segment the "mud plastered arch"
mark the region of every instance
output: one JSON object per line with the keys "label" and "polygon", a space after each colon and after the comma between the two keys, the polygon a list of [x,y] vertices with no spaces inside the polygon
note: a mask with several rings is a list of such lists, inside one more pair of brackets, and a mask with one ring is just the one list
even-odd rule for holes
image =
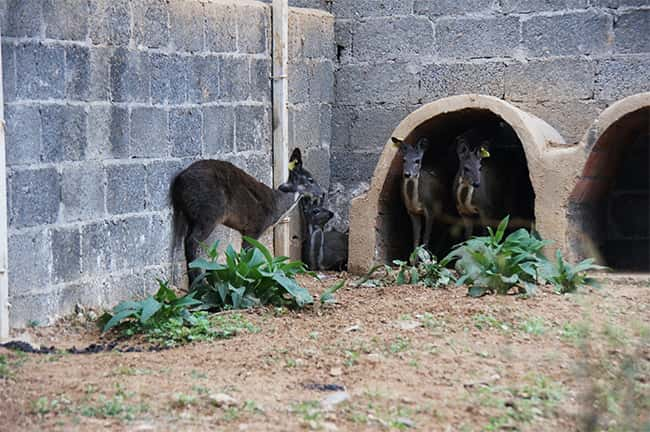
{"label": "mud plastered arch", "polygon": [[367,272],[374,264],[386,262],[388,258],[382,240],[385,215],[380,213],[380,201],[382,192],[387,185],[400,180],[391,172],[391,166],[398,155],[398,150],[392,142],[392,137],[407,141],[415,139],[414,135],[419,127],[435,119],[449,114],[475,110],[491,113],[509,125],[517,136],[524,150],[529,175],[535,195],[534,209],[537,229],[543,237],[554,241],[554,246],[567,250],[566,236],[567,230],[566,210],[569,196],[579,175],[575,168],[583,159],[576,146],[567,147],[564,140],[558,132],[544,121],[500,99],[491,96],[468,94],[441,99],[423,106],[406,117],[388,138],[374,172],[368,192],[352,200],[350,215],[350,243],[349,270],[356,273]]}
{"label": "mud plastered arch", "polygon": [[[650,183],[650,162],[648,158],[650,139],[650,91],[630,96],[613,104],[602,112],[586,132],[577,149],[576,174],[573,178],[567,209],[568,228],[566,238],[572,258],[576,260],[594,256],[602,263],[609,265],[615,270],[650,271],[650,256],[647,232],[650,228],[648,218],[648,187]],[[646,191],[641,203],[641,212],[622,203],[609,201],[609,197],[619,182],[620,175],[631,175],[643,183]],[[617,222],[625,224],[627,229],[632,229],[640,222],[645,232],[645,240],[637,243],[635,251],[634,239],[623,246],[621,260],[611,259],[621,245],[617,245]],[[627,156],[628,163],[631,157],[636,169],[630,170],[625,161]],[[619,218],[611,213],[619,210]],[[633,266],[635,258],[640,266]],[[620,212],[624,213],[622,222]],[[639,258],[646,262],[638,262]]]}

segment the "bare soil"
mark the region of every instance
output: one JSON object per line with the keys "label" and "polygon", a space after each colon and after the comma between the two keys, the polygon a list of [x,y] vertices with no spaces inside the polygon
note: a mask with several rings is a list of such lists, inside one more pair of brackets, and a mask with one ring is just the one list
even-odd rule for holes
{"label": "bare soil", "polygon": [[[0,349],[5,361],[5,378],[0,378],[0,431],[50,430],[183,431],[391,430],[410,429],[430,431],[497,430],[564,431],[580,429],[592,411],[594,382],[606,388],[608,381],[593,364],[611,364],[610,378],[630,347],[639,348],[639,339],[650,322],[650,289],[646,281],[636,285],[620,280],[597,290],[561,296],[544,287],[536,297],[490,296],[471,300],[463,287],[435,290],[414,286],[375,288],[344,288],[337,293],[338,303],[298,312],[263,309],[241,313],[258,331],[245,330],[232,339],[198,343],[159,352],[125,353],[26,355]],[[29,330],[33,342],[63,348],[86,345],[101,339],[95,326],[66,320],[53,327]],[[649,390],[650,348],[642,346],[636,352],[640,365],[633,380],[641,392]],[[327,282],[302,281],[314,292],[321,291],[338,276],[332,274]],[[633,413],[627,416],[637,422],[649,421],[647,412]],[[612,415],[606,427],[625,431]],[[234,401],[220,401],[216,394],[228,394]],[[650,395],[642,392],[642,403],[650,403]]]}

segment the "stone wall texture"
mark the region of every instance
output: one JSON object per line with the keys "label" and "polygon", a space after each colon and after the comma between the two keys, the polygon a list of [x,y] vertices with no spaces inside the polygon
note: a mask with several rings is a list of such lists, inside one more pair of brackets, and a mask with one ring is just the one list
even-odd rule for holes
{"label": "stone wall texture", "polygon": [[[144,294],[157,286],[155,277],[169,278],[171,263],[171,227],[168,188],[172,175],[198,158],[228,159],[268,185],[272,182],[272,104],[271,8],[265,3],[251,1],[147,0],[0,0],[7,157],[11,326],[21,326],[33,320],[43,323],[72,310],[75,304],[110,306],[123,299]],[[291,64],[301,78],[291,82],[292,145],[299,145],[304,151],[305,162],[326,186],[329,179],[329,150],[334,74],[334,24],[330,14],[293,10],[291,23],[301,34],[292,44]],[[220,227],[214,235],[226,242],[240,240],[229,230]]]}

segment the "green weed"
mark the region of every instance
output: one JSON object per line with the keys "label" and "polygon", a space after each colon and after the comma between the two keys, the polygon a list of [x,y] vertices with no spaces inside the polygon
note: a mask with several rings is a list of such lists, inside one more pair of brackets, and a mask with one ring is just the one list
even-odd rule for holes
{"label": "green weed", "polygon": [[543,318],[535,317],[536,318],[531,318],[527,320],[521,324],[520,329],[526,333],[537,336],[543,335],[546,331],[544,319]]}

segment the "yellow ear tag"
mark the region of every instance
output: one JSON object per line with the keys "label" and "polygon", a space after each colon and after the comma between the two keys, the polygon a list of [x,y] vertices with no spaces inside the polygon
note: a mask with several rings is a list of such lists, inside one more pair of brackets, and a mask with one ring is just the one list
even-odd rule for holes
{"label": "yellow ear tag", "polygon": [[488,158],[490,157],[490,153],[488,151],[485,147],[481,147],[480,151],[481,157],[482,158]]}
{"label": "yellow ear tag", "polygon": [[290,171],[292,171],[296,166],[296,161],[294,160],[295,161],[290,161],[288,165],[289,172]]}

